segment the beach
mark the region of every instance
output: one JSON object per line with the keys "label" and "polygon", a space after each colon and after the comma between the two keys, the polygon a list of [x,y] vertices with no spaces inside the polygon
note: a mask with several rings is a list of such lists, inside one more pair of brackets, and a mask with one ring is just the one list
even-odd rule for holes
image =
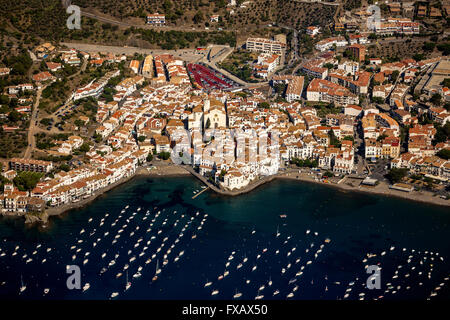
{"label": "beach", "polygon": [[450,201],[441,198],[437,196],[433,196],[433,193],[426,191],[416,191],[406,192],[390,189],[388,184],[384,182],[379,182],[379,184],[375,186],[370,186],[360,185],[361,180],[350,178],[344,178],[339,184],[335,183],[326,183],[314,180],[314,178],[304,173],[300,173],[288,173],[277,176],[277,178],[316,183],[327,186],[339,188],[341,190],[356,192],[370,193],[385,196],[396,197],[435,205],[446,206],[450,206]]}
{"label": "beach", "polygon": [[312,183],[338,188],[345,191],[362,192],[386,196],[396,197],[415,201],[444,206],[450,206],[450,201],[439,197],[428,191],[415,191],[407,192],[390,189],[388,184],[381,181],[377,186],[368,186],[362,185],[359,183],[363,180],[345,177],[338,183],[329,182],[327,183],[321,181],[320,179],[316,180],[314,175],[302,172],[297,169],[289,169],[284,172],[280,172],[275,175],[262,177],[260,179],[253,181],[247,186],[238,190],[227,190],[221,189],[211,184],[208,180],[197,173],[190,167],[187,167],[186,170],[206,184],[214,191],[226,196],[236,196],[250,192],[262,185],[270,182],[276,179],[286,179]]}

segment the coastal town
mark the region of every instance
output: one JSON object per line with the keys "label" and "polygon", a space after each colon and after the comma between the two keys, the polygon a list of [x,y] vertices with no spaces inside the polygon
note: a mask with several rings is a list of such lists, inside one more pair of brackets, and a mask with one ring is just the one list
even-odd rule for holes
{"label": "coastal town", "polygon": [[[5,215],[29,215],[39,217],[47,211],[83,202],[135,176],[138,172],[150,174],[178,167],[199,177],[210,187],[226,194],[247,191],[276,176],[284,176],[371,192],[381,185],[406,197],[413,193],[428,193],[433,203],[448,205],[450,197],[450,36],[448,32],[427,34],[427,26],[417,15],[450,14],[450,5],[442,6],[442,10],[422,10],[392,2],[383,13],[381,21],[370,26],[366,22],[371,13],[364,8],[358,8],[340,16],[339,20],[326,28],[313,25],[297,31],[311,46],[309,53],[298,53],[306,45],[291,34],[277,33],[265,38],[249,36],[233,46],[209,43],[205,46],[175,50],[154,49],[138,50],[128,47],[99,46],[82,43],[43,42],[28,51],[17,50],[17,56],[0,60],[1,91],[0,96],[1,167],[0,212]],[[410,43],[424,38],[423,53],[406,53],[394,57],[378,49],[389,43]],[[145,24],[162,29],[167,20],[164,14],[149,12]],[[220,16],[210,16],[210,24],[218,23]]]}

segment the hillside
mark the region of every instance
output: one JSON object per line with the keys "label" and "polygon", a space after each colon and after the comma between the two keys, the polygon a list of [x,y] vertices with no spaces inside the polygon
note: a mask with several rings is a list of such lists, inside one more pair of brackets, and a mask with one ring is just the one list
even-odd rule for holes
{"label": "hillside", "polygon": [[[241,44],[248,36],[259,36],[270,37],[284,30],[273,26],[276,23],[299,29],[311,25],[325,26],[331,23],[337,7],[311,3],[305,3],[286,0],[261,0],[247,1],[243,7],[227,7],[225,0],[166,0],[162,2],[154,0],[73,0],[72,3],[81,6],[83,11],[91,14],[95,19],[82,16],[81,30],[67,30],[66,25],[67,15],[60,0],[23,0],[19,2],[13,2],[9,0],[0,0],[0,43],[3,53],[9,52],[13,47],[32,47],[45,40],[58,41],[80,41],[94,43],[116,45],[136,45],[148,48],[159,48],[168,49],[189,47],[213,43],[235,45],[236,41]],[[145,23],[146,14],[155,12],[166,13],[167,27],[150,29]],[[220,15],[219,22],[215,23],[209,22],[212,14]]]}
{"label": "hillside", "polygon": [[216,14],[220,16],[217,26],[242,33],[251,33],[256,32],[263,26],[277,22],[297,28],[305,27],[309,25],[327,25],[333,21],[333,16],[337,7],[324,5],[316,3],[306,3],[287,0],[269,0],[237,1],[238,4],[244,3],[244,7],[235,7],[227,6],[227,2],[223,0],[167,0],[163,1],[149,0],[76,0],[72,2],[92,12],[117,18],[127,22],[136,24],[145,22],[145,18],[148,13],[165,13],[167,25],[172,27],[195,28],[212,27],[216,25],[208,20],[211,15]]}

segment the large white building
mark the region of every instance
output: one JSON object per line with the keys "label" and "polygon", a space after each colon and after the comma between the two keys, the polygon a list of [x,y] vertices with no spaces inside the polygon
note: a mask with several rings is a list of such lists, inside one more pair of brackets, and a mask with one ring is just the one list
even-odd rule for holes
{"label": "large white building", "polygon": [[246,42],[246,49],[253,51],[268,53],[280,55],[284,54],[284,53],[286,49],[286,44],[283,43],[278,41],[262,38],[248,38]]}

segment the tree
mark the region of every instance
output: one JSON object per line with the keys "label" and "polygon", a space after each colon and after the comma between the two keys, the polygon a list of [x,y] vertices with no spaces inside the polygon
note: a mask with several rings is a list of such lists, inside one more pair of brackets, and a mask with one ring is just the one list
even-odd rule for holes
{"label": "tree", "polygon": [[150,153],[149,153],[146,159],[147,162],[151,162],[153,159],[153,155]]}
{"label": "tree", "polygon": [[435,95],[434,93],[430,99],[430,102],[434,104],[435,105],[440,105],[442,97],[439,93],[435,93]]}
{"label": "tree", "polygon": [[386,137],[387,139],[387,136],[384,132],[382,135],[378,136],[377,141],[383,141]]}
{"label": "tree", "polygon": [[341,146],[341,143],[337,137],[335,135],[333,131],[334,130],[329,130],[328,134],[330,138],[330,145],[332,145],[338,148],[342,147]]}
{"label": "tree", "polygon": [[197,12],[193,18],[194,23],[197,24],[203,21],[204,18],[202,13],[201,11],[197,11]]}
{"label": "tree", "polygon": [[96,143],[100,143],[102,140],[102,136],[100,134],[96,133],[95,133],[93,137]]}
{"label": "tree", "polygon": [[450,149],[441,149],[436,155],[441,158],[445,160],[449,160],[450,158]]}
{"label": "tree", "polygon": [[139,142],[144,142],[146,138],[146,136],[142,135],[143,136],[139,136],[138,139]]}
{"label": "tree", "polygon": [[398,70],[394,70],[392,73],[391,78],[394,83],[397,79],[399,75],[400,74]]}
{"label": "tree", "polygon": [[9,102],[9,97],[5,95],[0,95],[0,104],[8,104]]}
{"label": "tree", "polygon": [[79,119],[78,119],[74,121],[75,126],[80,127],[82,127],[85,123],[85,122]]}
{"label": "tree", "polygon": [[262,108],[266,109],[270,107],[270,104],[267,102],[262,102],[258,104],[259,109],[260,108]]}
{"label": "tree", "polygon": [[447,43],[442,43],[437,45],[438,50],[443,52],[443,55],[450,55],[450,42],[445,42]]}
{"label": "tree", "polygon": [[436,124],[435,123],[435,127],[437,131],[434,138],[433,144],[436,144],[442,142],[446,142],[449,138],[450,140],[450,122],[445,122],[447,123],[443,126]]}
{"label": "tree", "polygon": [[45,126],[47,126],[51,124],[51,119],[49,118],[44,118],[39,122]]}
{"label": "tree", "polygon": [[221,180],[223,180],[225,173],[226,175],[226,170],[222,169],[220,173],[219,178]]}
{"label": "tree", "polygon": [[329,178],[334,176],[334,174],[332,172],[328,171],[326,171],[323,175],[323,177],[327,178],[328,177]]}
{"label": "tree", "polygon": [[435,43],[431,42],[426,42],[423,46],[423,50],[428,51],[433,51],[436,45]]}
{"label": "tree", "polygon": [[20,113],[15,110],[13,110],[9,113],[8,118],[8,120],[14,123],[20,120],[21,120],[22,117]]}
{"label": "tree", "polygon": [[59,168],[60,169],[66,172],[70,171],[70,166],[68,164],[64,164],[64,163],[60,165]]}
{"label": "tree", "polygon": [[404,168],[392,168],[385,176],[392,184],[400,181],[407,175],[408,171],[408,169]]}
{"label": "tree", "polygon": [[372,101],[379,104],[383,104],[384,103],[384,99],[381,97],[372,97]]}
{"label": "tree", "polygon": [[211,125],[211,123],[210,118],[208,118],[205,126],[207,130],[208,129],[209,129]]}
{"label": "tree", "polygon": [[89,144],[85,143],[83,143],[79,149],[79,151],[85,153],[89,151],[90,149],[90,148]]}
{"label": "tree", "polygon": [[354,142],[354,137],[352,136],[346,136],[342,139],[344,140],[348,140]]}
{"label": "tree", "polygon": [[43,175],[42,173],[33,172],[29,172],[21,171],[23,172],[19,172],[17,176],[13,179],[13,181],[16,187],[21,191],[29,191],[35,188],[35,187]]}
{"label": "tree", "polygon": [[168,160],[170,157],[170,153],[168,152],[160,152],[158,155],[159,158],[163,160]]}

